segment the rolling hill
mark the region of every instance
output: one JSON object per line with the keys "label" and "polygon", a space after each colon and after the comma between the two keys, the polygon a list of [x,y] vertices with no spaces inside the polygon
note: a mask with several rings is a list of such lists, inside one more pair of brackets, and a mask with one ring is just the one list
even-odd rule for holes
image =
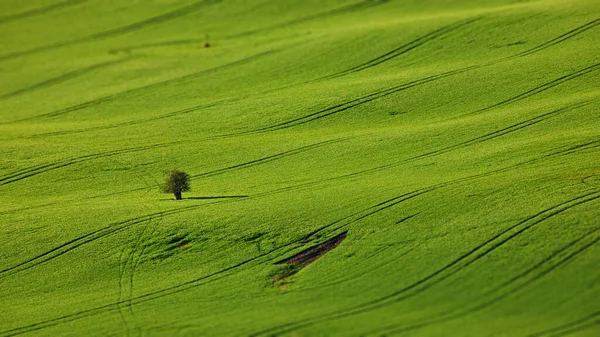
{"label": "rolling hill", "polygon": [[[600,3],[595,0],[293,0],[135,0],[5,0],[0,3],[0,205],[0,336],[536,336],[599,336],[600,330]],[[193,190],[177,202],[159,189],[172,168],[189,173]]]}

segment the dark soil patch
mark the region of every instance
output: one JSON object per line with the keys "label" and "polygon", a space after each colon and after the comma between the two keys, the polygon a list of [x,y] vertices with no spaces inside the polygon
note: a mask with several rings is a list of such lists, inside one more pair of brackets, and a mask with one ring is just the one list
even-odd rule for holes
{"label": "dark soil patch", "polygon": [[335,248],[347,237],[347,231],[346,231],[320,244],[307,249],[289,258],[277,262],[274,264],[288,264],[283,268],[270,277],[274,283],[284,280],[300,271],[300,270]]}

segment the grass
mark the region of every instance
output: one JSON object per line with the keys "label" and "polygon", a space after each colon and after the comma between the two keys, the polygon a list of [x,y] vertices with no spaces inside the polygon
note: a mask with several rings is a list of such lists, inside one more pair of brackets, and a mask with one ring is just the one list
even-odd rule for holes
{"label": "grass", "polygon": [[[594,0],[318,1],[22,1],[10,0],[0,3],[0,247],[1,335],[98,335],[349,336],[353,335],[474,336],[596,336],[600,332],[599,215],[600,182],[598,164],[600,106],[598,37],[600,5]],[[339,246],[279,283],[272,279],[288,270],[276,263],[347,231],[347,237]],[[192,190],[177,202],[159,189],[171,169],[185,170],[192,178]],[[201,48],[207,33],[212,47]]]}

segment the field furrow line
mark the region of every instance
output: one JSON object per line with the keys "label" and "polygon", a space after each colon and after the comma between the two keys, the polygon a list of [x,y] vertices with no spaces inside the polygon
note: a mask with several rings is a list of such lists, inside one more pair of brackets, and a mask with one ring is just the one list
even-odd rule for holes
{"label": "field furrow line", "polygon": [[573,110],[586,106],[597,101],[591,100],[587,101],[579,102],[542,114],[532,118],[509,126],[475,138],[450,146],[440,149],[428,152],[423,154],[408,158],[398,163],[400,164],[443,154],[459,149],[472,145],[479,144],[526,128],[535,125],[561,113],[567,112]]}
{"label": "field furrow line", "polygon": [[104,68],[121,63],[122,63],[130,59],[128,58],[122,58],[124,59],[115,60],[104,62],[81,68],[41,82],[39,82],[30,86],[10,92],[0,96],[0,100],[9,98],[45,88],[51,86],[56,85],[74,78],[79,77],[98,69]]}
{"label": "field furrow line", "polygon": [[263,32],[277,29],[315,20],[316,19],[320,19],[331,16],[353,12],[365,9],[384,4],[390,0],[364,0],[359,2],[338,8],[292,20],[271,26],[225,36],[225,38],[231,39],[250,36]]}
{"label": "field furrow line", "polygon": [[424,328],[437,324],[465,317],[485,309],[516,294],[543,277],[574,259],[600,241],[600,229],[597,228],[570,242],[566,245],[555,251],[531,267],[515,276],[509,280],[482,295],[484,301],[477,305],[466,310],[459,310],[459,312],[447,312],[438,314],[431,318],[425,321],[404,326],[398,324],[394,324],[378,329],[370,334],[374,334],[379,335],[383,334],[390,335],[399,334]]}
{"label": "field furrow line", "polygon": [[47,14],[57,10],[78,5],[87,1],[88,0],[68,0],[52,4],[38,8],[6,16],[0,18],[0,24],[2,24],[27,18],[34,16]]}
{"label": "field furrow line", "polygon": [[[202,140],[206,140],[228,138],[272,131],[279,130],[306,123],[335,114],[386,96],[420,85],[450,76],[468,71],[479,67],[478,65],[458,69],[416,80],[400,85],[385,89],[345,102],[320,110],[314,113],[276,124],[251,130],[218,135],[207,137]],[[115,97],[109,96],[104,98],[50,113],[10,122],[12,123],[45,117],[54,117],[84,108],[88,106],[98,104]],[[198,110],[203,107],[209,107],[214,105],[201,105],[170,113],[170,114],[150,119],[152,120],[161,119]],[[98,130],[127,125],[132,125],[145,122],[147,120],[139,120],[141,121],[128,122],[113,126],[92,128],[94,130]],[[75,132],[69,131],[47,133],[35,136],[61,135]],[[87,131],[88,129],[80,131],[82,132]]]}
{"label": "field furrow line", "polygon": [[381,308],[409,298],[421,293],[445,280],[488,255],[493,251],[501,247],[511,240],[542,222],[571,208],[589,202],[600,199],[600,192],[596,191],[570,199],[546,209],[519,222],[473,248],[448,264],[425,277],[388,295],[345,309],[329,313],[322,314],[279,325],[250,334],[250,336],[279,335],[325,322],[354,316]]}
{"label": "field furrow line", "polygon": [[75,249],[85,245],[121,232],[130,228],[135,225],[146,223],[158,217],[162,218],[164,216],[177,214],[198,208],[204,205],[192,205],[176,209],[152,213],[142,216],[111,224],[68,241],[26,260],[6,268],[0,270],[0,277],[5,277],[29,269],[46,262],[54,259]]}
{"label": "field furrow line", "polygon": [[[564,146],[547,153],[540,156],[511,165],[486,172],[466,177],[460,178],[450,181],[443,182],[425,187],[425,188],[409,192],[409,194],[413,193],[418,193],[428,189],[433,189],[444,188],[452,185],[466,182],[513,170],[523,166],[533,164],[540,161],[555,157],[576,154],[581,151],[598,148],[600,147],[600,141],[596,140],[572,146]],[[253,198],[273,195],[321,185],[324,183],[354,178],[396,167],[398,163],[393,163],[379,166],[364,170],[340,175],[309,182],[293,185],[259,193],[252,195]],[[408,194],[400,196],[405,198]],[[332,225],[338,224],[339,220]]]}
{"label": "field furrow line", "polygon": [[57,169],[79,163],[102,158],[106,158],[118,155],[131,153],[166,147],[181,143],[181,141],[158,144],[114,150],[92,154],[85,155],[57,161],[57,162],[32,166],[6,174],[5,176],[0,177],[0,186],[12,183],[31,177]]}
{"label": "field furrow line", "polygon": [[[307,237],[298,239],[234,265],[221,270],[175,286],[155,291],[145,294],[127,299],[122,299],[119,301],[111,304],[50,320],[2,332],[0,332],[0,336],[11,336],[38,330],[90,316],[108,311],[120,310],[121,306],[144,302],[181,292],[203,284],[202,282],[213,282],[215,277],[224,277],[225,273],[232,271],[240,267],[248,265],[261,259],[269,256],[292,245],[296,245]],[[373,210],[370,214],[362,215],[361,219],[382,210],[392,206],[404,200],[395,200],[401,197],[396,197],[368,208]],[[161,213],[161,216],[168,215],[169,211]],[[185,209],[195,208],[199,206],[192,206]],[[389,204],[390,201],[397,201],[393,204]]]}
{"label": "field furrow line", "polygon": [[[270,256],[277,252],[279,256],[283,255],[279,251],[300,243],[310,236],[305,236],[276,248],[210,274],[167,288],[161,289],[134,297],[123,302],[141,303],[188,290],[209,282],[213,282],[223,277],[228,273],[241,267],[248,266],[258,263],[262,259],[273,260]],[[4,331],[0,331],[0,336],[11,336],[18,335],[29,332],[41,330],[48,327],[77,320],[109,311],[118,310],[123,303],[119,302],[115,302],[102,306],[86,310],[44,321]],[[358,212],[333,223],[334,224],[340,223],[345,220],[351,222],[356,222],[350,218],[364,218],[365,213],[375,214],[379,211],[389,208],[402,201],[401,198],[410,198],[413,193],[424,193],[419,190],[395,197],[379,203],[368,208],[362,212]],[[280,330],[293,325],[297,327],[296,323],[290,323],[256,333],[257,335]],[[422,282],[434,277],[438,274],[443,272],[452,265],[459,262],[453,262],[452,264],[435,273]],[[457,182],[480,177],[487,174],[481,174],[471,177],[461,178],[452,182]],[[367,303],[369,308],[381,301],[375,300]],[[174,210],[179,212],[200,206],[192,206],[179,210]],[[433,186],[442,186],[449,185],[450,182]],[[358,308],[350,308],[350,313],[352,313]],[[496,170],[488,174],[503,171],[501,170]],[[600,197],[600,193],[596,192],[596,198]],[[411,285],[408,289],[416,287],[418,285]],[[384,301],[389,302],[387,295]],[[327,319],[332,315],[328,315],[323,319]],[[311,324],[319,323],[312,320]],[[332,316],[340,315],[338,312]],[[167,211],[162,213],[167,216]],[[310,233],[314,236],[317,233]],[[399,294],[392,294],[393,297]],[[299,323],[306,323],[304,320]],[[287,251],[293,251],[294,248]],[[328,227],[332,227],[329,223]]]}
{"label": "field furrow line", "polygon": [[341,103],[335,105],[318,111],[313,113],[268,126],[245,132],[246,133],[256,133],[279,130],[307,123],[350,109],[389,95],[421,85],[471,70],[477,68],[477,66],[471,66],[430,76],[399,85],[387,88]]}
{"label": "field furrow line", "polygon": [[434,191],[442,186],[434,186],[425,188],[409,192],[389,199],[365,209],[352,214],[348,216],[318,228],[312,231],[301,238],[301,242],[307,242],[309,241],[318,234],[330,228],[334,228],[329,231],[332,232],[336,232],[350,225],[358,222],[370,216],[378,213],[395,206],[401,203],[419,196]]}
{"label": "field furrow line", "polygon": [[100,314],[113,311],[118,310],[121,305],[131,302],[135,304],[141,303],[182,292],[206,283],[215,281],[225,276],[227,273],[248,265],[270,255],[275,252],[281,249],[281,246],[272,250],[250,258],[228,267],[201,277],[170,287],[147,293],[125,301],[115,302],[95,308],[89,309],[66,315],[44,321],[15,328],[3,331],[0,331],[0,337],[15,336],[30,332],[37,331],[50,327],[70,322]]}
{"label": "field furrow line", "polygon": [[575,332],[582,331],[586,329],[600,324],[600,311],[596,311],[584,317],[574,321],[542,331],[532,334],[528,335],[528,337],[555,337],[567,335]]}
{"label": "field furrow line", "polygon": [[[123,257],[128,255],[126,248],[123,248],[119,257],[119,267],[118,290],[118,295],[117,302],[121,303],[123,301],[125,289],[124,283],[125,277],[125,269],[128,262],[127,258],[123,264]],[[129,322],[125,308],[123,306],[119,306],[118,312],[121,320],[125,328],[126,336],[129,336],[130,331]]]}
{"label": "field furrow line", "polygon": [[10,267],[0,270],[0,277],[6,277],[26,270],[37,266],[41,264],[52,260],[77,248],[100,239],[116,234],[134,225],[148,221],[148,219],[139,219],[141,220],[127,221],[123,223],[118,223],[84,235],[69,241],[47,251]]}
{"label": "field furrow line", "polygon": [[50,50],[105,38],[112,37],[131,32],[136,31],[149,26],[161,24],[193,13],[205,7],[219,3],[223,0],[202,0],[172,11],[130,24],[96,33],[80,38],[68,41],[54,43],[36,47],[29,49],[0,55],[0,61],[4,61],[21,57],[31,55]]}
{"label": "field furrow line", "polygon": [[343,138],[339,138],[316,143],[305,146],[282,152],[246,162],[230,166],[223,168],[202,173],[190,176],[194,179],[210,177],[227,173],[233,171],[263,164],[287,157],[288,157],[318,148],[344,141],[349,139],[349,137],[345,137]]}
{"label": "field furrow line", "polygon": [[135,267],[136,268],[143,254],[145,247],[140,250],[140,242],[148,237],[145,235],[152,220],[150,220],[137,237],[133,246],[129,248],[127,253],[127,248],[122,249],[126,256],[125,263],[120,266],[119,295],[117,302],[122,303],[119,307],[119,312],[128,337],[135,333],[136,337],[141,335],[141,329],[136,317],[131,300],[133,296]]}
{"label": "field furrow line", "polygon": [[[19,120],[8,122],[9,123],[21,122],[46,117],[54,117],[82,109],[120,97],[125,94],[132,92],[166,84],[175,81],[189,79],[205,74],[205,72],[217,70],[220,67],[215,68],[195,73],[145,86],[128,90],[104,97],[48,113]],[[32,138],[61,135],[114,128],[139,124],[151,121],[170,117],[188,113],[204,108],[211,107],[222,102],[206,105],[200,105],[173,112],[163,116],[158,116],[154,118],[126,122],[108,126],[102,126],[82,129],[53,132],[35,135],[27,138]],[[405,45],[371,60],[364,64],[357,65],[342,72],[343,73],[355,69],[359,69],[369,62],[376,62],[381,59],[392,56],[411,46],[424,44],[423,38],[428,41],[434,33],[439,31],[444,32],[448,29],[453,30],[481,19],[482,18],[474,18],[461,22],[455,23],[441,28],[424,36],[412,41]],[[224,135],[226,137],[245,134],[267,129],[278,129],[290,123],[297,122],[293,120],[247,132]],[[224,66],[233,66],[239,63],[243,63],[251,61],[256,58],[276,51],[268,51],[250,57]],[[309,82],[319,81],[319,80],[337,77],[341,73],[336,73]],[[502,61],[502,60],[479,66],[475,66],[472,68],[478,68],[492,65]],[[479,110],[472,113],[482,112],[490,109],[496,106],[496,105],[490,107]],[[311,116],[310,115],[299,118],[298,122]],[[512,100],[528,93],[524,93],[510,100]],[[341,108],[341,105],[326,109],[331,109],[336,107]],[[501,102],[497,105],[509,103],[507,102]],[[509,58],[511,58],[519,55],[517,53]],[[262,94],[275,91],[269,90]],[[353,100],[345,103],[351,103],[357,100]],[[550,88],[536,88],[545,90]],[[598,23],[593,20],[594,26]],[[243,98],[233,99],[235,101]],[[224,100],[228,102],[232,100]]]}
{"label": "field furrow line", "polygon": [[521,57],[529,55],[540,51],[565,41],[595,27],[600,24],[600,18],[598,18],[574,29],[546,42],[528,50],[519,53],[512,56],[513,57]]}
{"label": "field furrow line", "polygon": [[[11,124],[46,118],[50,118],[60,116],[65,114],[101,104],[110,101],[121,98],[126,95],[131,93],[138,92],[148,89],[152,89],[186,80],[192,80],[208,74],[220,71],[228,68],[246,64],[262,57],[278,52],[278,50],[270,50],[258,53],[245,58],[214,67],[164,80],[122,91],[102,97],[50,112],[34,116],[12,121],[0,123],[1,124]],[[204,107],[226,102],[235,101],[235,99],[227,99],[216,103],[199,105],[172,112],[168,114],[174,116],[184,114]]]}
{"label": "field furrow line", "polygon": [[117,28],[97,33],[86,37],[84,41],[88,41],[125,34],[126,33],[138,30],[150,26],[160,24],[189,15],[203,8],[223,2],[220,0],[202,0],[183,7],[166,13],[133,23]]}
{"label": "field furrow line", "polygon": [[448,35],[454,31],[478,21],[482,19],[481,17],[477,17],[453,23],[437,29],[405,44],[381,55],[366,62],[339,72],[317,79],[318,80],[326,80],[336,78],[361,71],[378,65],[393,59],[409,52],[427,43]]}
{"label": "field furrow line", "polygon": [[508,105],[521,100],[525,99],[542,92],[550,89],[568,81],[572,80],[598,70],[600,69],[600,63],[599,63],[583,68],[577,71],[560,77],[527,91],[505,100],[467,114],[467,115],[471,115],[476,114],[483,112],[502,106]]}

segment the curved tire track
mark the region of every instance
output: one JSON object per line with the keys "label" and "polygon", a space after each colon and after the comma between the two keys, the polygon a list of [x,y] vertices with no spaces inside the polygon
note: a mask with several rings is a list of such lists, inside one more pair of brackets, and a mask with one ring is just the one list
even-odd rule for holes
{"label": "curved tire track", "polygon": [[338,8],[323,12],[292,20],[282,23],[267,27],[244,32],[227,36],[224,38],[236,38],[250,36],[259,33],[280,28],[311,21],[322,18],[361,10],[373,7],[387,3],[390,0],[364,0],[359,2]]}
{"label": "curved tire track", "polygon": [[0,55],[0,61],[8,60],[39,53],[50,50],[105,38],[116,36],[145,28],[149,26],[161,24],[193,13],[201,9],[221,2],[223,0],[202,0],[169,12],[143,20],[116,28],[107,30],[89,35],[85,37],[68,41],[54,43],[16,52]]}
{"label": "curved tire track", "polygon": [[461,318],[483,310],[516,294],[548,274],[571,261],[600,241],[600,227],[587,233],[557,250],[552,253],[531,267],[508,280],[502,284],[487,292],[482,297],[489,297],[481,303],[469,309],[461,311],[457,313],[445,313],[439,314],[436,318],[402,327],[396,324],[388,326],[375,332],[377,334],[398,334],[425,328],[437,324]]}
{"label": "curved tire track", "polygon": [[268,328],[251,334],[249,336],[278,335],[326,322],[354,316],[381,308],[391,304],[399,302],[419,294],[449,278],[460,271],[477,262],[489,254],[540,223],[571,208],[600,198],[600,192],[596,191],[566,201],[537,213],[504,230],[498,234],[478,245],[448,264],[425,277],[388,295],[345,309],[306,318]]}
{"label": "curved tire track", "polygon": [[595,326],[600,325],[600,311],[597,311],[580,319],[558,326],[542,331],[532,334],[528,335],[528,337],[542,337],[546,336],[551,337],[556,337],[571,334],[575,332],[582,331]]}
{"label": "curved tire track", "polygon": [[282,152],[246,162],[215,170],[202,173],[190,176],[194,179],[210,177],[218,175],[227,173],[233,171],[263,164],[280,159],[298,154],[318,148],[328,145],[333,144],[344,141],[350,138],[347,137],[345,138],[339,138],[316,143],[305,146]]}
{"label": "curved tire track", "polygon": [[103,68],[122,63],[130,59],[128,58],[104,62],[81,68],[41,82],[32,85],[25,88],[19,89],[5,94],[0,96],[0,100],[9,98],[27,93],[64,82],[71,79],[82,76],[97,69]]}
{"label": "curved tire track", "polygon": [[320,78],[317,80],[324,80],[336,78],[361,71],[379,65],[409,52],[427,43],[448,35],[454,31],[478,21],[482,19],[481,17],[476,17],[450,24],[435,30],[405,44],[379,56],[364,63],[347,69],[343,71]]}
{"label": "curved tire track", "polygon": [[57,10],[78,5],[87,1],[88,0],[67,0],[61,2],[30,10],[8,16],[0,17],[0,24],[2,24],[27,18],[34,16],[46,14]]}
{"label": "curved tire track", "polygon": [[[264,56],[278,52],[278,50],[268,50],[242,59],[211,68],[173,78],[126,90],[85,102],[50,112],[34,116],[2,123],[1,124],[11,124],[45,118],[57,117],[71,112],[80,110],[106,102],[121,98],[128,94],[162,86],[182,81],[195,79],[208,74],[232,67],[248,63]],[[169,113],[166,116],[171,117],[191,112],[198,109],[212,105],[203,104]],[[151,120],[165,118],[165,116],[159,116],[155,118],[151,118]],[[218,103],[228,102],[232,100],[224,100]],[[137,123],[127,122],[128,125]]]}
{"label": "curved tire track", "polygon": [[256,133],[279,130],[315,121],[350,109],[396,93],[405,90],[451,76],[469,71],[478,68],[478,66],[470,66],[430,76],[399,85],[394,86],[374,92],[346,102],[335,105],[301,117],[295,118],[269,126],[256,129],[244,133]]}
{"label": "curved tire track", "polygon": [[[376,204],[342,219],[324,226],[298,239],[266,252],[220,270],[168,288],[161,289],[137,296],[120,302],[116,302],[43,321],[3,331],[0,331],[0,336],[13,336],[44,329],[48,327],[73,321],[103,313],[117,310],[126,303],[138,304],[191,289],[209,282],[213,282],[221,278],[226,277],[228,273],[242,267],[260,263],[262,258],[266,261],[273,260],[298,248],[287,249],[284,253],[279,251],[300,244],[320,232],[337,224],[344,226],[391,207],[403,201],[428,192],[426,188],[401,195]],[[492,239],[474,249],[449,265],[417,283],[424,283],[467,258],[482,247],[484,247],[496,238]],[[450,182],[443,183],[429,187],[430,190],[456,183],[478,178],[500,172],[506,171],[510,167],[476,175],[470,177],[460,178]],[[591,145],[599,146],[591,142],[566,149],[556,154],[566,154]],[[392,299],[396,297],[403,292],[419,286],[414,284],[397,293],[392,294]],[[280,330],[281,326],[255,333],[260,334]],[[366,308],[370,308],[379,301],[375,300],[367,303]],[[542,212],[521,222],[523,224],[537,216],[545,214]],[[186,209],[175,210],[172,212],[180,212],[190,208],[200,207],[202,205],[186,207]],[[389,302],[387,296],[384,301]],[[306,319],[299,322],[305,323]],[[291,323],[284,326],[289,327]],[[262,195],[269,195],[267,192]],[[162,214],[167,215],[167,211]],[[600,194],[598,191],[593,193]],[[310,323],[319,323],[314,321]],[[599,194],[596,198],[600,198]]]}
{"label": "curved tire track", "polygon": [[133,226],[148,222],[156,218],[180,213],[201,207],[207,204],[201,204],[199,205],[193,205],[171,210],[152,213],[138,217],[133,218],[123,221],[113,223],[94,231],[85,234],[61,244],[44,252],[19,263],[13,265],[0,270],[0,278],[9,276],[34,267],[40,264],[45,263],[84,245],[94,242],[94,241],[108,237],[126,230]]}
{"label": "curved tire track", "polygon": [[481,109],[477,110],[467,114],[467,115],[471,115],[476,114],[490,110],[499,107],[511,104],[521,100],[525,99],[542,92],[550,89],[566,82],[577,78],[598,70],[600,70],[600,63],[599,63],[586,67],[572,73],[562,76],[551,81],[543,84],[537,87],[517,95],[506,100],[502,101]]}
{"label": "curved tire track", "polygon": [[55,162],[36,165],[12,172],[0,177],[0,186],[12,183],[31,177],[54,170],[79,163],[97,159],[109,157],[117,155],[132,153],[146,150],[166,147],[181,143],[181,141],[159,144],[114,150],[85,155],[61,160]]}
{"label": "curved tire track", "polygon": [[519,53],[512,56],[513,57],[521,57],[536,53],[550,47],[565,41],[582,33],[594,28],[600,24],[600,18],[598,18],[574,29],[546,42],[535,47]]}
{"label": "curved tire track", "polygon": [[432,151],[406,159],[400,163],[404,163],[416,160],[430,157],[447,153],[459,149],[472,145],[482,143],[526,128],[535,125],[548,119],[556,115],[583,107],[597,101],[598,100],[590,100],[588,101],[580,102],[563,107],[537,116],[532,118],[486,134],[460,143],[437,150]]}

